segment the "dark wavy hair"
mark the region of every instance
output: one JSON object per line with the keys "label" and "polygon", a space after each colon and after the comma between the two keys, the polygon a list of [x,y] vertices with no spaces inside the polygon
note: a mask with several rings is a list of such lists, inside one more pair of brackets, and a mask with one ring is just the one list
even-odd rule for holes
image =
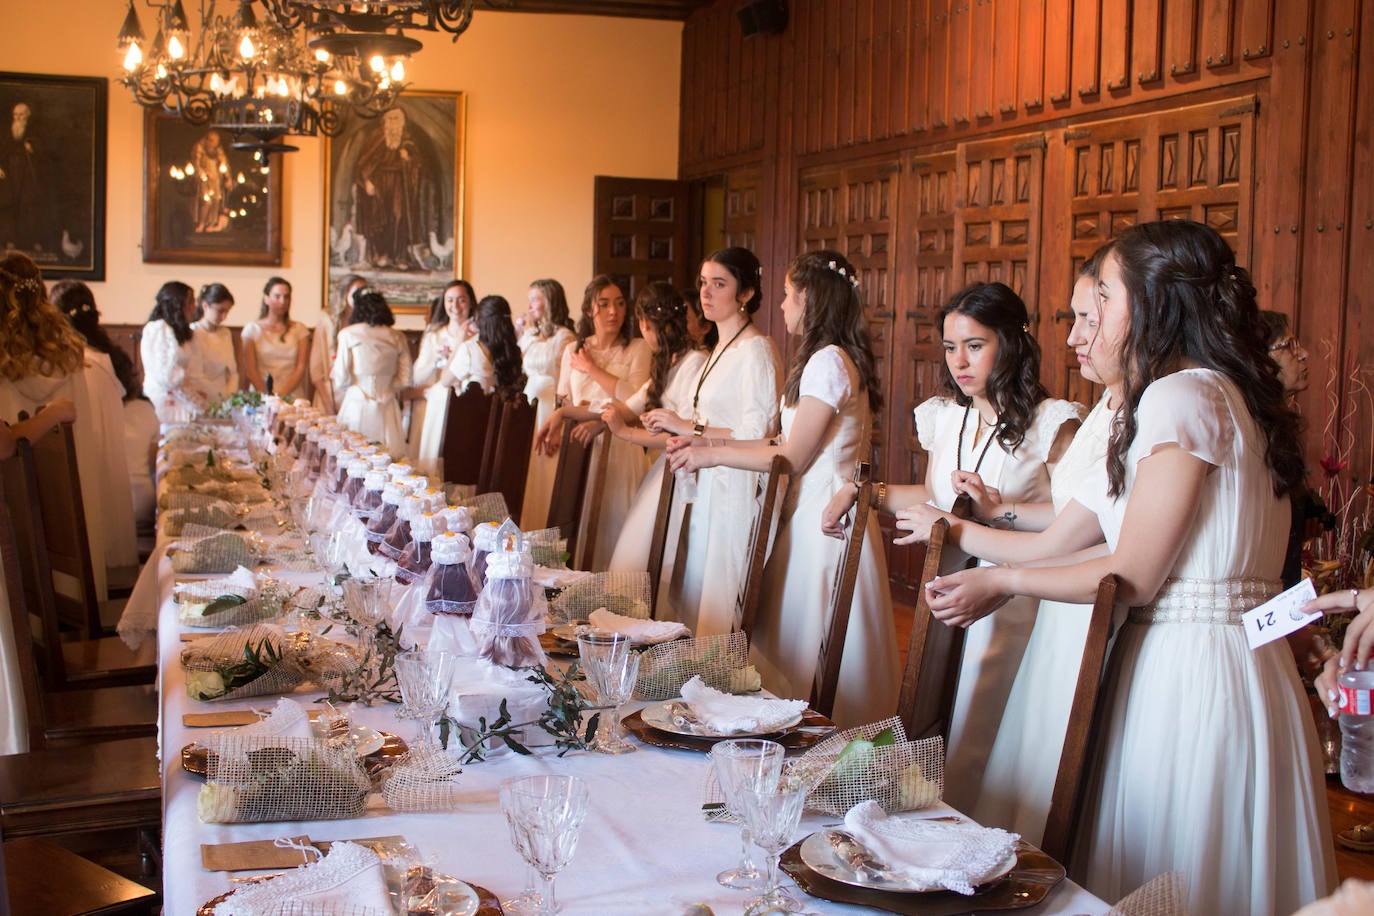
{"label": "dark wavy hair", "polygon": [[[554,333],[553,329],[563,327],[571,331],[575,331],[574,323],[571,319],[565,290],[559,280],[548,278],[541,278],[531,282],[529,287],[540,289],[547,303],[546,322],[548,326],[548,333]],[[547,329],[541,328],[540,333],[545,334]]]}
{"label": "dark wavy hair", "polygon": [[396,323],[393,313],[384,296],[376,290],[369,287],[358,289],[354,295],[352,324],[360,323],[372,326],[392,326]]}
{"label": "dark wavy hair", "polygon": [[83,337],[87,346],[109,357],[116,376],[125,389],[127,399],[141,396],[141,386],[130,355],[113,342],[100,322],[100,315],[91,290],[86,284],[78,280],[64,279],[54,284],[48,294],[52,304],[65,315],[75,331]]}
{"label": "dark wavy hair", "polygon": [[204,315],[204,307],[208,304],[218,304],[224,302],[234,303],[234,297],[227,287],[220,283],[210,283],[202,286],[197,296],[196,309],[193,320],[200,320]]}
{"label": "dark wavy hair", "polygon": [[[626,290],[608,275],[602,274],[593,278],[585,288],[580,317],[575,331],[580,343],[596,333],[592,314],[599,293],[614,285],[624,297]],[[627,307],[617,340],[624,346],[634,336],[633,317],[632,310]]]}
{"label": "dark wavy hair", "polygon": [[[287,280],[279,276],[272,276],[266,282],[262,291],[262,300],[258,320],[268,317],[269,309],[266,298],[274,287],[280,285],[285,285],[289,290],[293,289],[291,283]],[[289,305],[284,316],[284,323],[289,327],[291,319],[290,316],[290,308]]]}
{"label": "dark wavy hair", "polygon": [[694,349],[696,345],[686,328],[686,305],[682,296],[669,282],[656,281],[648,284],[636,295],[634,311],[636,317],[653,327],[657,338],[657,346],[651,358],[649,384],[645,409],[652,410],[662,406],[662,396],[670,371],[684,353]]}
{"label": "dark wavy hair", "polygon": [[715,251],[705,259],[706,262],[715,263],[725,267],[737,282],[739,291],[753,290],[753,295],[746,301],[745,308],[749,315],[753,315],[761,307],[763,300],[761,284],[761,265],[754,253],[744,247],[728,247]]}
{"label": "dark wavy hair", "polygon": [[526,381],[508,301],[503,297],[496,295],[488,295],[478,302],[474,311],[479,340],[489,353],[496,378],[496,387],[501,393],[512,396],[522,390]]}
{"label": "dark wavy hair", "polygon": [[[998,422],[997,438],[1006,450],[1013,451],[1022,443],[1035,415],[1036,408],[1049,394],[1040,381],[1041,349],[1029,329],[1029,316],[1023,300],[1005,284],[977,282],[956,292],[941,310],[938,319],[938,329],[942,336],[946,317],[952,314],[963,314],[996,333],[998,349],[993,369],[987,383],[987,398],[997,412]],[[971,404],[971,399],[960,390],[946,361],[944,365],[944,391],[963,407]]]}
{"label": "dark wavy hair", "polygon": [[1299,443],[1299,417],[1289,404],[1267,348],[1249,272],[1236,265],[1233,250],[1213,228],[1192,221],[1167,220],[1133,226],[1114,241],[1109,254],[1117,259],[1129,300],[1130,324],[1123,346],[1124,395],[1120,421],[1110,436],[1107,460],[1110,496],[1116,497],[1125,492],[1126,456],[1138,430],[1137,409],[1148,385],[1176,371],[1185,363],[1215,370],[1233,383],[1266,440],[1266,457],[1275,493],[1281,495],[1301,485],[1305,474]]}
{"label": "dark wavy hair", "polygon": [[170,326],[179,345],[184,345],[192,339],[193,332],[183,310],[186,300],[194,297],[194,292],[190,286],[179,281],[169,281],[163,284],[156,295],[155,304],[148,321],[163,320]]}
{"label": "dark wavy hair", "polygon": [[472,286],[469,282],[460,278],[447,282],[440,294],[432,301],[426,329],[436,329],[446,326],[449,322],[449,317],[444,306],[444,299],[448,290],[457,287],[464,288],[469,302],[469,318],[471,318],[476,306],[478,299]]}
{"label": "dark wavy hair", "polygon": [[708,350],[713,350],[719,341],[719,331],[714,323],[705,318],[704,312],[700,303],[699,289],[694,286],[683,290],[682,294],[688,310],[694,315],[697,321],[707,326],[707,331],[703,337],[701,343]]}
{"label": "dark wavy hair", "polygon": [[1260,310],[1258,314],[1259,328],[1263,340],[1267,348],[1272,347],[1280,341],[1291,334],[1291,325],[1289,317],[1281,312],[1269,310]]}
{"label": "dark wavy hair", "polygon": [[787,276],[799,294],[804,295],[805,306],[796,334],[800,339],[784,386],[783,403],[790,407],[798,403],[802,375],[809,360],[820,350],[831,345],[838,346],[851,358],[858,372],[861,385],[867,394],[871,411],[876,414],[882,406],[879,377],[854,266],[839,252],[822,249],[799,255],[788,268]]}

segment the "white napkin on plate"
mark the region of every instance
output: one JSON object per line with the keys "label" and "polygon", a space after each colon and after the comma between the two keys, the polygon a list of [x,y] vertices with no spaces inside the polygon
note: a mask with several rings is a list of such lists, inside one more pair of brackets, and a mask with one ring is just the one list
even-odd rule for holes
{"label": "white napkin on plate", "polygon": [[289,698],[281,697],[271,712],[259,721],[225,733],[239,735],[266,735],[276,737],[310,739],[315,737],[306,708],[298,702]]}
{"label": "white napkin on plate", "polygon": [[612,612],[604,608],[599,608],[589,613],[589,623],[595,628],[628,636],[635,643],[651,645],[662,643],[691,635],[691,630],[684,624],[674,621],[660,621],[632,618]]}
{"label": "white napkin on plate", "polygon": [[1019,835],[997,828],[988,828],[969,823],[939,822],[927,818],[888,815],[877,802],[870,800],[854,806],[845,816],[844,827],[891,870],[929,889],[945,889],[966,895],[972,894],[1014,851]]}
{"label": "white napkin on plate", "polygon": [[290,911],[293,905],[314,912],[338,912],[385,915],[393,912],[380,857],[370,849],[350,842],[335,842],[323,858],[274,878],[254,884],[241,886],[228,898],[215,907],[215,916],[272,916]]}
{"label": "white napkin on plate", "polygon": [[725,694],[705,684],[698,674],[682,685],[681,696],[701,723],[713,732],[720,734],[751,733],[756,734],[777,730],[803,713],[809,704],[805,701]]}
{"label": "white napkin on plate", "polygon": [[547,567],[536,564],[530,580],[535,584],[545,588],[565,588],[593,574],[592,573],[580,570]]}

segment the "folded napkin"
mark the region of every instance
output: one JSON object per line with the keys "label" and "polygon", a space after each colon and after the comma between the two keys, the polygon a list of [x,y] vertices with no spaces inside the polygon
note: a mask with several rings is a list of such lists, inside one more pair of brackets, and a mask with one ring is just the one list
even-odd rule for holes
{"label": "folded napkin", "polygon": [[809,704],[803,700],[790,700],[726,694],[712,688],[704,683],[698,675],[683,684],[681,695],[703,726],[718,734],[743,733],[758,733],[776,730],[803,713]]}
{"label": "folded napkin", "polygon": [[945,889],[966,895],[972,894],[1014,851],[1019,835],[997,828],[987,828],[968,823],[954,823],[886,814],[878,803],[870,800],[854,806],[845,816],[845,828],[894,872],[929,889]]}
{"label": "folded napkin", "polygon": [[381,859],[378,854],[363,846],[347,842],[336,842],[322,859],[263,882],[241,886],[229,897],[214,908],[215,916],[269,916],[296,911],[327,913],[370,914],[384,916],[393,912]]}
{"label": "folded napkin", "polygon": [[559,569],[536,564],[531,578],[533,583],[546,588],[565,588],[593,574],[579,570]]}
{"label": "folded napkin", "polygon": [[309,739],[314,737],[307,709],[298,702],[282,696],[270,713],[258,721],[235,730],[233,734],[244,735],[264,735],[293,738]]}
{"label": "folded napkin", "polygon": [[690,628],[676,621],[659,621],[632,618],[615,613],[601,607],[589,614],[589,623],[595,628],[628,636],[633,642],[651,645],[666,642],[691,635]]}

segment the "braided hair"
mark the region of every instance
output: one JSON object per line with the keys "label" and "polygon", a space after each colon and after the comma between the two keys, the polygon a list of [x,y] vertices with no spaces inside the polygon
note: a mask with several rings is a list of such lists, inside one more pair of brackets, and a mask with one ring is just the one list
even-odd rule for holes
{"label": "braided hair", "polygon": [[682,355],[696,346],[686,328],[686,306],[683,298],[669,282],[656,281],[646,285],[636,297],[634,310],[637,318],[653,327],[657,338],[657,346],[651,358],[649,385],[645,409],[652,410],[662,406],[662,396],[670,372]]}

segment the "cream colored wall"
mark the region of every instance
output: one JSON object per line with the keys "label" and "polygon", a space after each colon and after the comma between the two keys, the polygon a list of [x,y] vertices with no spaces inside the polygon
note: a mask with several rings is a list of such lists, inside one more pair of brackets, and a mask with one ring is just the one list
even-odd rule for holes
{"label": "cream colored wall", "polygon": [[[575,303],[591,271],[594,175],[672,178],[677,174],[681,23],[629,19],[480,12],[456,44],[439,35],[420,34],[426,46],[407,68],[413,87],[467,92],[467,121],[464,272],[479,292],[506,295],[517,313],[523,311],[528,281],[545,275],[561,280]],[[309,138],[296,141],[301,150],[284,156],[283,263],[280,269],[143,263],[141,255],[143,174],[142,111],[125,88],[112,81],[120,69],[114,41],[126,9],[123,0],[49,0],[31,4],[0,33],[0,55],[4,70],[109,77],[109,138],[105,283],[91,284],[107,323],[145,321],[157,288],[167,279],[180,279],[194,286],[211,281],[226,282],[240,303],[229,322],[238,325],[255,316],[262,282],[274,272],[286,276],[295,288],[293,316],[312,324],[318,314],[323,279],[322,144]],[[140,2],[145,30],[153,22]]]}

